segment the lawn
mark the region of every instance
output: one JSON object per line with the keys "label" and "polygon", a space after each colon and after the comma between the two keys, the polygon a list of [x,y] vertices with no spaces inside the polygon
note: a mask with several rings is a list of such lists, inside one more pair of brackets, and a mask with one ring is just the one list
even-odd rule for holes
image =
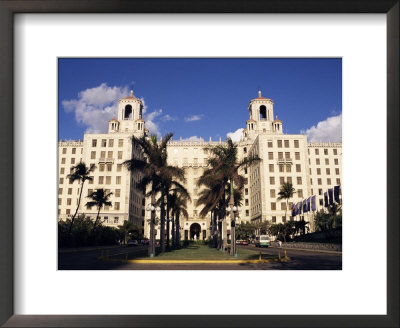
{"label": "lawn", "polygon": [[[192,244],[181,248],[182,249],[168,251],[164,253],[159,253],[152,259],[161,261],[164,260],[234,260],[259,260],[259,252],[254,251],[245,249],[237,249],[237,253],[238,257],[233,257],[228,254],[206,245]],[[127,259],[125,254],[122,254],[110,257],[110,259],[126,259],[130,260],[135,259],[135,260],[148,259],[147,250],[139,253],[137,252],[129,252]],[[275,256],[266,254],[262,254],[262,259],[273,259],[277,257]]]}

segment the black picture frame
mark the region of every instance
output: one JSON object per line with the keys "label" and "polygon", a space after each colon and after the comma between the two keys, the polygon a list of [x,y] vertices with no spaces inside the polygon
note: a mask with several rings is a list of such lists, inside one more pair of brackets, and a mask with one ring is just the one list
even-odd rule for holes
{"label": "black picture frame", "polygon": [[[0,0],[0,145],[2,152],[0,159],[0,196],[1,208],[0,231],[0,324],[6,327],[168,327],[226,327],[399,327],[399,216],[397,207],[399,196],[399,74],[399,0],[230,0],[131,0],[96,0],[90,1],[42,0],[36,1]],[[301,316],[261,315],[251,316],[217,315],[211,316],[197,315],[161,316],[121,315],[116,316],[104,315],[14,315],[13,280],[13,205],[17,200],[13,198],[14,155],[13,132],[13,16],[17,13],[130,13],[140,13],[385,13],[387,17],[387,247],[387,315],[370,315],[366,316],[352,315],[305,315]]]}

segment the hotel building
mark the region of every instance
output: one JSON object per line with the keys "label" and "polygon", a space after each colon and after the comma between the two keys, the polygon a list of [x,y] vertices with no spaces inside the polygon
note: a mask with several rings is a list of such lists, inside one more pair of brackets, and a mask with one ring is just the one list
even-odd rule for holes
{"label": "hotel building", "polygon": [[[241,140],[238,145],[240,159],[249,155],[258,155],[262,160],[258,163],[243,169],[241,173],[247,180],[243,192],[242,210],[239,215],[240,221],[259,222],[268,220],[272,223],[286,222],[286,200],[277,200],[280,187],[284,182],[291,182],[297,193],[289,201],[287,219],[300,220],[299,216],[291,218],[290,204],[302,201],[315,194],[317,198],[317,210],[323,208],[323,194],[327,189],[341,184],[342,142],[330,142],[312,143],[307,141],[306,135],[298,134],[285,134],[282,121],[274,114],[274,104],[271,99],[262,97],[260,90],[257,98],[251,100],[248,107],[249,116]],[[139,149],[132,147],[131,135],[138,137],[149,134],[142,116],[143,103],[130,92],[130,96],[118,100],[118,117],[109,121],[107,134],[85,134],[82,141],[59,141],[59,162],[58,219],[65,219],[73,215],[76,209],[81,185],[76,181],[72,182],[67,178],[72,166],[81,161],[97,167],[93,172],[93,181],[84,184],[79,212],[94,219],[97,213],[95,209],[88,209],[84,206],[88,199],[86,197],[90,192],[98,188],[103,188],[114,193],[111,197],[112,207],[102,209],[100,214],[103,224],[113,226],[122,225],[125,219],[144,227],[145,235],[149,236],[148,220],[151,214],[145,208],[150,200],[145,198],[141,190],[136,187],[142,176],[137,172],[131,173],[121,164],[133,156],[141,156]],[[187,204],[188,218],[181,218],[182,239],[191,239],[195,236],[200,239],[206,239],[210,234],[210,217],[200,217],[201,207],[195,206],[200,189],[196,185],[197,180],[207,167],[208,149],[224,142],[208,140],[193,141],[180,139],[170,141],[167,148],[169,164],[181,167],[185,170],[185,185],[193,200]],[[302,219],[309,221],[313,231],[313,212],[305,213]],[[161,229],[157,228],[157,239]]]}

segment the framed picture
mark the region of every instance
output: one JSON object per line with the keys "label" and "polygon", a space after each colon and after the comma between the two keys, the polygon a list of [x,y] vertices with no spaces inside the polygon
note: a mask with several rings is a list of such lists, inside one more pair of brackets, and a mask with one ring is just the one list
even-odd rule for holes
{"label": "framed picture", "polygon": [[[195,326],[224,326],[297,327],[297,326],[324,327],[326,326],[368,326],[384,327],[395,327],[399,325],[398,258],[399,243],[398,241],[399,216],[395,208],[398,198],[398,186],[399,161],[399,1],[356,1],[342,3],[337,1],[311,1],[306,3],[298,1],[229,1],[229,2],[192,2],[189,4],[183,1],[150,1],[147,2],[131,1],[70,2],[70,1],[0,1],[0,21],[1,21],[0,47],[6,50],[0,52],[0,64],[1,64],[1,100],[2,128],[1,128],[2,138],[0,138],[3,154],[0,160],[2,215],[0,220],[0,323],[6,326],[71,326],[71,327],[100,326],[141,327],[141,326],[166,326],[195,327]],[[57,270],[48,266],[43,254],[18,259],[21,239],[36,242],[44,249],[51,248],[47,238],[43,238],[37,230],[31,229],[32,225],[43,225],[43,233],[55,230],[51,218],[43,219],[48,216],[48,208],[42,214],[38,214],[37,207],[31,207],[34,196],[42,197],[48,204],[43,205],[53,208],[55,204],[51,204],[53,190],[40,192],[26,188],[31,197],[29,200],[26,192],[21,192],[21,180],[31,179],[25,168],[27,166],[41,167],[39,163],[41,152],[33,153],[18,141],[19,137],[28,131],[25,125],[18,125],[22,114],[15,109],[31,99],[26,90],[42,85],[41,95],[57,93],[55,73],[52,81],[37,73],[34,80],[22,81],[19,74],[22,71],[21,58],[24,58],[24,47],[14,39],[23,37],[28,43],[30,40],[43,51],[43,58],[47,58],[44,52],[51,48],[57,36],[65,38],[65,44],[74,44],[76,47],[81,41],[79,37],[81,23],[87,26],[98,26],[98,30],[105,34],[93,33],[93,39],[85,39],[86,45],[92,42],[95,50],[100,40],[112,40],[112,32],[123,33],[123,24],[117,30],[101,31],[101,23],[92,20],[93,17],[88,16],[88,21],[76,20],[76,30],[73,22],[69,25],[71,38],[67,34],[55,34],[54,38],[45,38],[50,34],[41,33],[40,19],[49,19],[45,16],[33,17],[34,25],[30,25],[34,33],[23,29],[15,22],[28,21],[17,13],[60,13],[59,20],[68,19],[71,13],[102,13],[102,19],[104,23],[107,15],[133,13],[138,20],[142,20],[146,30],[157,32],[166,22],[161,15],[157,19],[146,14],[187,14],[185,17],[201,21],[205,15],[223,13],[237,14],[234,18],[220,16],[220,21],[215,20],[215,16],[199,24],[205,33],[214,33],[221,27],[229,26],[229,32],[223,34],[227,38],[201,40],[201,35],[193,29],[192,34],[186,34],[186,45],[178,51],[164,49],[173,49],[174,38],[164,37],[165,42],[159,40],[162,57],[207,57],[211,50],[198,47],[197,49],[191,37],[195,40],[198,38],[200,44],[218,47],[214,42],[225,44],[234,57],[263,56],[266,48],[261,51],[247,47],[241,47],[245,42],[235,42],[246,38],[246,33],[257,33],[256,24],[267,17],[259,14],[270,14],[269,19],[274,20],[273,14],[277,14],[275,21],[280,24],[274,32],[289,31],[295,24],[284,25],[291,21],[280,14],[332,14],[328,16],[321,16],[323,19],[332,19],[335,14],[381,14],[379,33],[382,32],[383,14],[386,18],[386,50],[384,42],[374,43],[374,47],[386,51],[386,113],[382,105],[385,93],[376,92],[379,107],[375,112],[366,112],[370,120],[359,120],[364,123],[369,122],[371,126],[359,126],[345,131],[359,131],[372,147],[378,147],[384,142],[386,130],[386,151],[375,152],[380,155],[386,153],[386,167],[379,161],[376,171],[371,173],[371,177],[382,180],[382,172],[377,171],[386,169],[387,184],[379,184],[379,188],[386,188],[386,211],[375,212],[374,205],[363,204],[363,199],[376,201],[385,199],[385,193],[376,193],[369,199],[368,192],[361,199],[357,193],[350,194],[348,202],[361,202],[352,208],[361,208],[361,217],[365,225],[370,225],[365,231],[374,231],[381,235],[386,233],[386,238],[372,235],[368,238],[375,243],[375,253],[373,248],[362,247],[358,241],[366,241],[366,236],[349,236],[354,230],[348,229],[347,241],[343,246],[350,250],[347,254],[359,254],[362,261],[344,261],[344,273],[357,269],[358,274],[362,268],[372,270],[374,266],[387,267],[375,277],[382,277],[382,272],[386,272],[386,280],[376,286],[388,286],[379,292],[379,299],[386,299],[386,311],[360,310],[360,314],[345,313],[342,309],[346,298],[351,298],[343,293],[343,298],[333,298],[338,305],[337,315],[331,308],[325,310],[321,307],[314,314],[311,301],[307,311],[293,310],[296,303],[305,303],[304,287],[331,306],[332,300],[328,301],[329,288],[312,287],[315,284],[319,285],[317,273],[311,275],[313,281],[307,281],[306,285],[294,286],[294,291],[283,287],[283,294],[268,295],[268,304],[282,304],[272,311],[262,308],[261,297],[253,296],[260,292],[268,294],[268,285],[263,285],[267,275],[252,275],[250,280],[247,272],[240,276],[232,272],[227,272],[225,281],[230,283],[220,286],[217,283],[214,288],[205,284],[200,297],[199,290],[188,287],[188,290],[182,293],[182,299],[170,296],[174,303],[182,300],[176,307],[162,306],[163,298],[167,298],[172,288],[167,284],[161,289],[149,287],[149,294],[143,297],[145,306],[133,312],[135,315],[120,315],[128,312],[127,307],[116,309],[112,302],[108,305],[109,312],[102,308],[94,311],[89,307],[82,306],[77,310],[65,311],[58,315],[57,306],[46,311],[46,305],[32,310],[32,295],[38,304],[61,303],[62,297],[56,294],[39,294],[46,289],[46,281],[38,275],[36,280],[26,276],[26,273],[35,273],[32,267],[46,266],[46,270]],[[158,277],[155,273],[145,272],[146,276],[135,272],[130,277],[124,274],[124,279],[138,279],[137,284],[144,279],[160,280],[160,272],[164,280],[173,282],[176,281],[169,274],[159,271]],[[32,111],[26,112],[26,117],[37,111],[33,121],[37,129],[49,128],[49,131],[55,131],[55,127],[46,126],[49,121],[52,125],[53,119],[37,121],[36,117],[40,117],[37,103]],[[308,38],[325,47],[327,45],[323,32],[304,30]],[[126,299],[118,296],[119,291],[96,293],[93,297],[106,303],[115,298]],[[357,295],[367,301],[374,284],[361,286],[358,290],[361,295]],[[354,146],[356,143],[349,143],[347,158],[355,159],[358,149]],[[376,249],[384,249],[382,244],[377,245],[375,240],[384,241],[386,248],[385,258],[377,258]],[[352,92],[373,102],[370,89],[366,95],[361,89],[352,89]],[[368,24],[361,23],[365,34],[360,33],[360,40],[354,37],[353,42],[365,42],[365,35],[368,35]],[[61,296],[65,287],[65,293],[69,289],[67,280],[63,280],[63,284],[54,285]],[[264,42],[263,35],[256,36],[271,48],[277,45],[270,41],[277,37],[272,35]],[[340,281],[330,283],[326,281],[321,285],[340,290]],[[92,57],[96,55],[111,57],[116,53],[108,50],[105,46],[102,53],[95,53]],[[373,84],[374,75],[366,74],[364,70],[355,79],[370,79]],[[24,289],[31,288],[29,306],[24,301]],[[352,21],[342,21],[344,31],[347,29],[350,36]],[[253,28],[247,31],[240,18],[244,16]],[[55,178],[50,174],[43,174],[43,181],[52,181]],[[347,122],[357,121],[357,114],[349,114]],[[136,42],[140,37],[127,36],[127,42]],[[332,57],[341,57],[340,51],[330,50]],[[88,273],[82,273],[81,279],[87,279],[89,285],[91,277]],[[17,220],[21,215],[34,218],[29,221]],[[191,310],[184,306],[191,301],[197,308]],[[138,56],[146,56],[146,52],[138,46]],[[327,56],[314,48],[314,56]],[[55,55],[68,57],[70,52],[65,51]],[[380,224],[370,220],[377,213]],[[93,278],[98,284],[104,272]],[[74,294],[78,305],[83,295]],[[168,26],[172,35],[181,33]],[[303,46],[295,40],[290,47]],[[138,305],[134,289],[129,289]],[[358,212],[347,212],[358,219]],[[276,278],[287,283],[291,278]],[[374,29],[370,30],[371,40],[374,39]],[[30,156],[20,157],[21,150]],[[344,66],[350,63],[344,55]],[[367,131],[375,131],[372,139]],[[21,226],[21,222],[30,226],[29,229]],[[212,282],[210,273],[204,275]],[[310,57],[310,52],[305,52],[304,57]],[[357,176],[347,178],[357,181]],[[241,292],[241,282],[246,290]],[[43,295],[53,295],[44,300]],[[127,16],[121,15],[121,23]],[[42,63],[38,60],[37,65],[41,68]],[[191,232],[197,240],[196,231]],[[344,69],[347,78],[348,66]],[[353,140],[349,134],[343,136]],[[28,136],[33,140],[36,134]],[[93,291],[93,288],[86,291],[89,294]],[[84,298],[90,302],[90,295]],[[377,71],[385,81],[385,76]],[[26,95],[22,99],[18,97],[22,94]],[[365,211],[372,211],[366,216]],[[44,40],[36,37],[42,35]],[[192,17],[189,14],[200,14]],[[154,56],[155,50],[149,53]],[[86,313],[96,313],[88,316]],[[109,284],[100,284],[107,287]],[[371,71],[375,70],[366,66]],[[199,309],[203,305],[204,310]]]}

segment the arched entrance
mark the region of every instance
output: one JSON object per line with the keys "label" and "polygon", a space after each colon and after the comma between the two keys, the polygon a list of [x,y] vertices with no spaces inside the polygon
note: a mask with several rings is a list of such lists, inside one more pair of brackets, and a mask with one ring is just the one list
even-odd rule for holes
{"label": "arched entrance", "polygon": [[[195,239],[199,240],[200,239],[201,227],[198,223],[193,223],[190,227],[190,240]],[[196,239],[195,237],[196,235]]]}

